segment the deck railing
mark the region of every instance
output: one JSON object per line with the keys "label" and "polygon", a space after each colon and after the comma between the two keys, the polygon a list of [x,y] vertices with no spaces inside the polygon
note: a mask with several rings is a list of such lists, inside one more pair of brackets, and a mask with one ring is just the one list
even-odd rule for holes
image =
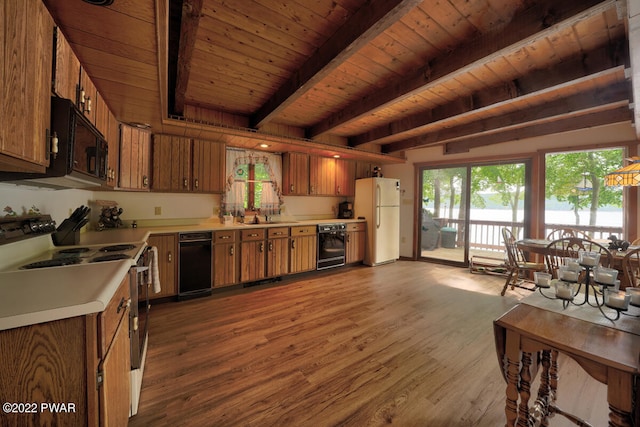
{"label": "deck railing", "polygon": [[[517,240],[523,238],[524,222],[518,222],[496,221],[478,220],[471,220],[469,223],[470,228],[469,233],[469,248],[474,249],[504,252],[504,246],[501,231],[502,227],[510,228]],[[607,239],[611,234],[621,237],[623,232],[622,227],[615,227],[595,226],[548,224],[545,227],[545,236],[549,234],[553,229],[562,228],[571,228],[585,232],[588,235],[593,239]],[[456,229],[456,242],[458,247],[463,247],[464,243],[462,239],[464,224],[464,220],[450,219],[440,219],[440,223],[442,227],[448,227]]]}

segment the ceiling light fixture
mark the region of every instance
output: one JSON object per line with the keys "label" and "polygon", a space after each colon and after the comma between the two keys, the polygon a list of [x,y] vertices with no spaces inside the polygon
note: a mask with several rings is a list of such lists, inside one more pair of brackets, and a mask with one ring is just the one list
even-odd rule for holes
{"label": "ceiling light fixture", "polygon": [[604,176],[605,185],[610,186],[640,186],[640,157],[635,156],[627,159],[631,161],[631,163]]}

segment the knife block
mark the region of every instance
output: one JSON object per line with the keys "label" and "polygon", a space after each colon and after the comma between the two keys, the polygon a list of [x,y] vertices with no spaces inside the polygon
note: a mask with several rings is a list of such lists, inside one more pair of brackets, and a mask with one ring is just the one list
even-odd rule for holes
{"label": "knife block", "polygon": [[74,228],[77,224],[75,222],[65,219],[62,223],[52,235],[52,239],[55,246],[61,246],[78,245],[80,241],[80,230],[74,230]]}

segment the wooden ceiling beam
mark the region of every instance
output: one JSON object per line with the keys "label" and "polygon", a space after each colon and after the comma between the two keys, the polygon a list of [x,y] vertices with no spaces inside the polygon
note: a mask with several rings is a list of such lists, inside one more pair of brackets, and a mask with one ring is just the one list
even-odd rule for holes
{"label": "wooden ceiling beam", "polygon": [[547,120],[543,125],[535,123],[528,126],[481,135],[474,136],[444,144],[443,148],[444,154],[449,154],[469,152],[471,149],[501,143],[518,141],[524,139],[589,128],[615,123],[630,122],[632,114],[627,105],[621,105],[617,103],[611,105],[612,109],[603,109],[602,105],[594,110],[582,110],[570,115],[564,115],[552,121]]}
{"label": "wooden ceiling beam", "polygon": [[431,88],[447,80],[461,76],[486,63],[514,53],[545,37],[550,37],[568,30],[578,22],[616,7],[616,0],[571,0],[563,1],[547,0],[536,4],[513,17],[515,18],[498,33],[488,33],[458,47],[448,54],[434,59],[412,75],[395,82],[387,87],[361,99],[310,128],[308,133],[310,138],[326,133],[346,124]]}
{"label": "wooden ceiling beam", "polygon": [[191,68],[191,62],[194,49],[195,49],[196,37],[200,21],[203,0],[185,0],[183,6],[181,23],[176,82],[175,88],[174,109],[176,114],[182,114],[184,110],[185,100],[185,94],[188,86],[188,82]]}
{"label": "wooden ceiling beam", "polygon": [[316,53],[303,64],[252,117],[251,126],[257,128],[274,117],[278,113],[290,105],[349,58],[422,2],[422,0],[372,0],[362,7],[319,48]]}
{"label": "wooden ceiling beam", "polygon": [[446,121],[440,124],[440,130],[416,137],[382,146],[383,152],[389,153],[438,144],[458,138],[466,138],[476,135],[481,135],[503,130],[512,130],[516,128],[522,128],[533,125],[541,125],[564,118],[574,117],[582,111],[594,112],[614,109],[623,106],[629,107],[630,99],[630,93],[626,81],[612,85],[604,90],[598,88],[590,91],[562,98],[533,107],[476,121],[459,126],[451,127],[446,127]]}
{"label": "wooden ceiling beam", "polygon": [[363,144],[375,142],[382,143],[384,139],[392,137],[397,140],[398,135],[405,133],[413,134],[422,127],[426,127],[436,122],[467,113],[478,112],[494,108],[509,101],[546,90],[551,90],[568,81],[572,84],[580,83],[583,79],[598,78],[604,73],[609,73],[623,75],[624,72],[617,55],[611,55],[612,50],[607,46],[595,51],[563,62],[552,69],[536,70],[527,75],[510,82],[506,82],[498,86],[487,88],[451,102],[437,107],[425,113],[411,115],[359,135],[349,138],[350,146],[358,146]]}

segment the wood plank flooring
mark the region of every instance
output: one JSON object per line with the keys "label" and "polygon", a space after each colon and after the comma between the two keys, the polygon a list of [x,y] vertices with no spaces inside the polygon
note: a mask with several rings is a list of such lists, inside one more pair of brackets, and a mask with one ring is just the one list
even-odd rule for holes
{"label": "wood plank flooring", "polygon": [[[196,300],[152,305],[149,349],[138,415],[131,418],[128,426],[376,426],[381,425],[414,426],[504,426],[505,383],[500,373],[493,340],[492,321],[529,293],[524,290],[508,291],[505,297],[499,296],[504,278],[494,276],[471,274],[468,270],[420,262],[402,261],[377,267],[351,267],[287,279],[281,282],[231,291]],[[558,406],[589,419],[594,426],[607,425],[606,387],[587,376],[571,359],[561,359]],[[558,416],[552,419],[551,426],[570,426],[569,422]]]}

